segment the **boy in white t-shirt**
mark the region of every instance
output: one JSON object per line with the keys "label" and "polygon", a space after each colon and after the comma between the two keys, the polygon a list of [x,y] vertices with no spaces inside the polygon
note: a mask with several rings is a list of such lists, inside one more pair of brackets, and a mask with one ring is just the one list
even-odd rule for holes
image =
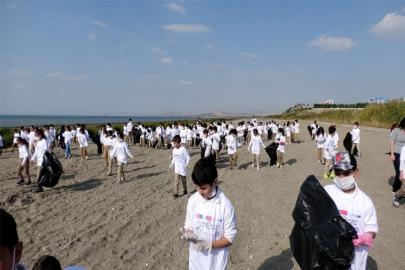
{"label": "boy in white t-shirt", "polygon": [[361,156],[360,147],[360,129],[358,128],[359,124],[358,122],[355,122],[353,128],[354,129],[350,132],[352,136],[352,141],[351,139],[352,144],[351,153],[353,154],[355,147],[357,147],[358,153],[359,158]]}
{"label": "boy in white t-shirt", "polygon": [[17,138],[21,137],[20,136],[19,131],[18,133],[17,129],[14,129],[13,141],[12,148],[11,152],[14,152],[14,148],[16,145],[18,149],[17,141]]}
{"label": "boy in white t-shirt", "polygon": [[248,151],[250,151],[250,147],[252,147],[253,161],[252,167],[254,168],[254,166],[257,159],[257,169],[259,172],[260,168],[260,147],[261,145],[264,149],[265,147],[261,138],[258,134],[257,128],[253,130],[253,135],[250,142],[248,147]]}
{"label": "boy in white t-shirt", "polygon": [[203,158],[195,164],[192,175],[192,179],[196,188],[197,192],[190,197],[187,206],[187,213],[184,228],[181,229],[182,234],[181,238],[189,242],[189,269],[194,270],[225,270],[227,267],[229,248],[234,242],[237,234],[236,223],[236,215],[232,204],[218,186],[218,175],[216,167],[213,161]]}
{"label": "boy in white t-shirt", "polygon": [[183,187],[183,195],[187,195],[187,188],[186,177],[188,172],[187,170],[190,160],[190,156],[187,150],[181,143],[181,139],[179,135],[175,135],[172,140],[173,148],[172,154],[173,158],[169,168],[175,167],[175,176],[174,191],[173,198],[175,199],[179,197],[178,193],[181,180]]}
{"label": "boy in white t-shirt", "polygon": [[363,192],[359,188],[355,180],[359,173],[357,166],[357,162],[354,156],[347,152],[342,151],[336,154],[333,160],[332,168],[335,172],[336,176],[334,178],[335,185],[328,185],[323,187],[333,200],[340,212],[340,215],[355,228],[358,238],[353,240],[355,250],[355,254],[354,258],[351,262],[351,270],[365,270],[366,266],[369,248],[374,246],[373,240],[379,231],[377,220],[377,214],[372,200]]}
{"label": "boy in white t-shirt", "polygon": [[335,155],[335,142],[334,138],[336,129],[332,126],[330,126],[328,132],[329,130],[329,135],[326,140],[324,146],[324,151],[323,156],[324,154],[325,163],[324,178],[326,179],[330,177],[334,179],[334,175],[333,169],[331,174],[329,176],[329,174],[330,170],[329,169],[332,163],[332,159]]}
{"label": "boy in white t-shirt", "polygon": [[227,148],[230,164],[230,169],[233,170],[233,166],[236,166],[237,158],[238,158],[237,147],[236,137],[237,133],[236,129],[232,129],[229,134],[227,138]]}
{"label": "boy in white t-shirt", "polygon": [[213,134],[211,136],[213,142],[212,145],[213,154],[215,155],[216,159],[216,161],[219,161],[219,156],[220,140],[220,136],[217,132],[217,128],[215,125],[212,129]]}
{"label": "boy in white t-shirt", "polygon": [[401,187],[397,192],[396,190],[395,196],[393,200],[393,204],[395,207],[399,207],[399,200],[400,198],[405,196],[405,147],[404,145],[401,149],[399,161],[399,178],[402,182]]}
{"label": "boy in white t-shirt", "polygon": [[283,128],[279,128],[278,131],[278,132],[275,138],[275,141],[279,143],[279,145],[277,149],[277,168],[283,168],[283,157],[285,150],[285,143],[286,139]]}

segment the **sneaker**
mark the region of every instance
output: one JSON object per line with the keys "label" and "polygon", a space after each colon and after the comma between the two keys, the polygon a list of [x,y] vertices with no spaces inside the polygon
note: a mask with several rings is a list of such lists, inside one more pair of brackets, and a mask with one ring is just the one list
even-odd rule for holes
{"label": "sneaker", "polygon": [[29,186],[33,183],[30,181],[29,181],[25,183],[25,186]]}
{"label": "sneaker", "polygon": [[254,168],[254,164],[253,163],[251,167]]}
{"label": "sneaker", "polygon": [[83,158],[81,158],[81,161],[83,161]]}
{"label": "sneaker", "polygon": [[277,164],[277,168],[280,168],[280,164],[278,162]]}
{"label": "sneaker", "polygon": [[110,170],[107,174],[107,176],[111,176],[112,174],[112,172]]}
{"label": "sneaker", "polygon": [[187,190],[184,190],[183,192],[183,196],[187,195],[188,194]]}
{"label": "sneaker", "polygon": [[280,165],[280,168],[283,168],[283,165]]}
{"label": "sneaker", "polygon": [[88,157],[87,155],[85,159],[86,159],[87,161]]}
{"label": "sneaker", "polygon": [[177,199],[179,196],[177,194],[173,194],[172,198],[175,199]]}
{"label": "sneaker", "polygon": [[69,157],[66,156],[63,158],[67,159]]}
{"label": "sneaker", "polygon": [[396,192],[392,192],[393,198],[394,200],[396,196]]}
{"label": "sneaker", "polygon": [[31,192],[35,193],[39,193],[44,191],[43,190],[42,186],[37,186],[37,188]]}
{"label": "sneaker", "polygon": [[17,182],[17,185],[22,185],[26,182],[23,180],[19,180],[21,181]]}
{"label": "sneaker", "polygon": [[397,197],[395,197],[392,202],[394,204],[392,205],[398,208],[400,204],[399,205],[399,201]]}
{"label": "sneaker", "polygon": [[117,181],[117,183],[120,183],[121,181],[120,177]]}
{"label": "sneaker", "polygon": [[230,170],[233,170],[233,167],[230,167]]}
{"label": "sneaker", "polygon": [[320,163],[320,160],[318,160],[318,163]]}
{"label": "sneaker", "polygon": [[328,179],[329,178],[327,174],[324,174],[324,179]]}
{"label": "sneaker", "polygon": [[334,174],[330,174],[330,178],[334,179],[335,177],[335,175]]}
{"label": "sneaker", "polygon": [[260,166],[257,166],[257,171],[259,171],[260,170]]}

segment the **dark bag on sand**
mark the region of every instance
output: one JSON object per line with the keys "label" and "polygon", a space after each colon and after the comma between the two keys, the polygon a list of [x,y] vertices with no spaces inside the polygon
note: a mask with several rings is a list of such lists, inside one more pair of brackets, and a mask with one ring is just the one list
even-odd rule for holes
{"label": "dark bag on sand", "polygon": [[270,128],[268,131],[268,140],[271,140],[272,136],[272,131]]}
{"label": "dark bag on sand", "polygon": [[302,270],[310,270],[314,269],[321,270],[345,270],[350,268],[350,263],[354,257],[354,247],[352,240],[358,237],[355,228],[342,217],[333,200],[321,185],[315,176],[311,175],[305,181],[301,187],[292,215],[296,223],[290,236],[290,245],[294,257]]}
{"label": "dark bag on sand", "polygon": [[157,140],[154,142],[152,147],[155,148],[156,148],[157,144],[158,144],[158,140]]}
{"label": "dark bag on sand", "polygon": [[194,146],[199,146],[202,140],[198,138],[196,138],[196,145]]}
{"label": "dark bag on sand", "polygon": [[[345,149],[349,152],[351,152],[352,144],[353,146],[352,139],[352,135],[349,131],[343,141],[343,145]],[[358,150],[356,146],[353,152],[353,155],[357,155],[358,154]]]}
{"label": "dark bag on sand", "polygon": [[38,179],[38,185],[44,187],[53,187],[58,183],[59,179],[63,172],[63,169],[61,163],[53,152],[45,152],[44,156]]}
{"label": "dark bag on sand", "polygon": [[139,144],[140,140],[140,137],[142,133],[139,129],[137,129],[133,132],[134,140],[134,144],[138,144],[137,143]]}
{"label": "dark bag on sand", "polygon": [[265,148],[266,153],[269,155],[270,159],[270,166],[272,166],[276,164],[277,162],[277,149],[279,145],[278,143],[272,142],[270,145]]}

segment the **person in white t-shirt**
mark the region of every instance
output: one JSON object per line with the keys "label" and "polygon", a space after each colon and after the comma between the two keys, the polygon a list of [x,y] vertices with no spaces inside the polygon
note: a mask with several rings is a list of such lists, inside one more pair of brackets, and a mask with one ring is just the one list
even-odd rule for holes
{"label": "person in white t-shirt", "polygon": [[215,155],[216,159],[216,161],[219,161],[219,157],[220,141],[220,136],[217,132],[217,128],[215,125],[212,129],[212,133],[211,137],[213,142],[212,145],[213,154]]}
{"label": "person in white t-shirt", "polygon": [[129,122],[127,124],[127,129],[128,135],[127,133],[128,139],[128,145],[132,145],[133,143],[133,123],[131,118],[129,118]]}
{"label": "person in white t-shirt", "polygon": [[3,146],[3,138],[1,134],[0,135],[0,155],[1,157]]}
{"label": "person in white t-shirt", "polygon": [[[30,164],[34,164],[33,163],[36,158],[37,162],[37,171],[36,175],[38,180],[40,172],[40,171],[43,161],[44,154],[48,151],[48,146],[44,133],[42,129],[37,129],[35,132],[35,138],[36,136],[38,142],[34,153],[31,158]],[[38,185],[36,190],[32,191],[35,193],[39,192],[43,192],[43,190],[42,186]],[[26,186],[31,185],[31,182],[28,182],[25,184]]]}
{"label": "person in white t-shirt", "polygon": [[218,173],[214,162],[208,159],[202,158],[195,164],[192,175],[192,179],[197,191],[195,194],[190,197],[187,206],[187,213],[184,228],[181,228],[181,238],[190,243],[189,248],[189,270],[223,270],[227,269],[227,264],[229,251],[229,247],[234,243],[237,233],[235,212],[232,204],[218,186]]}
{"label": "person in white t-shirt", "polygon": [[248,151],[250,151],[250,147],[252,147],[253,161],[252,167],[253,169],[256,161],[257,159],[257,169],[259,172],[260,168],[260,147],[261,145],[264,149],[265,147],[261,138],[258,134],[257,128],[253,130],[253,135],[250,142],[248,147]]}
{"label": "person in white t-shirt", "polygon": [[124,142],[128,143],[128,130],[127,123],[124,123],[123,130]]}
{"label": "person in white t-shirt", "polygon": [[115,146],[116,140],[117,139],[113,136],[113,132],[111,130],[107,132],[107,137],[104,142],[105,150],[105,158],[107,159],[108,163],[108,170],[107,174],[108,176],[112,175],[113,163],[114,156],[113,155],[113,150]]}
{"label": "person in white t-shirt", "polygon": [[181,139],[179,135],[173,137],[172,143],[173,145],[173,150],[172,152],[173,158],[169,167],[172,168],[174,165],[175,169],[175,174],[174,191],[173,198],[175,199],[179,197],[178,192],[179,194],[180,181],[182,182],[183,188],[183,196],[187,194],[187,186],[186,177],[188,173],[187,168],[189,164],[190,160],[190,156],[187,150],[181,143]]}
{"label": "person in white t-shirt", "polygon": [[250,123],[254,125],[256,128],[257,124],[257,120],[255,116],[256,115],[253,115]]}
{"label": "person in white t-shirt", "polygon": [[241,144],[243,143],[243,125],[241,122],[237,125],[239,126],[235,129],[237,130],[238,143]]}
{"label": "person in white t-shirt", "polygon": [[201,158],[205,157],[209,157],[211,154],[212,144],[212,140],[209,135],[209,131],[206,129],[204,129],[202,138],[201,147]]}
{"label": "person in white t-shirt", "polygon": [[334,176],[333,169],[331,175],[329,169],[332,163],[332,160],[335,155],[335,143],[334,138],[336,129],[332,126],[330,126],[328,132],[329,130],[329,135],[326,140],[324,146],[324,150],[323,155],[325,159],[325,163],[324,178],[328,180],[329,177],[334,178],[335,174]]}
{"label": "person in white t-shirt", "polygon": [[299,137],[300,127],[300,123],[299,125],[298,120],[295,120],[295,130],[294,141],[299,144],[300,142]]}
{"label": "person in white t-shirt", "polygon": [[190,126],[187,123],[186,130],[186,134],[187,132],[186,136],[187,142],[186,147],[187,149],[191,148],[193,137],[193,131],[192,131]]}
{"label": "person in white t-shirt", "polygon": [[366,266],[369,248],[374,246],[374,237],[378,234],[379,230],[377,219],[377,214],[373,202],[364,192],[360,190],[355,180],[359,176],[359,171],[355,157],[348,152],[341,151],[333,159],[332,169],[336,171],[334,179],[335,185],[328,185],[324,187],[326,191],[334,201],[342,217],[355,228],[358,238],[352,240],[355,248],[355,254],[354,258],[351,262],[351,270],[366,270]]}
{"label": "person in white t-shirt", "polygon": [[288,121],[286,126],[285,128],[286,140],[286,144],[291,144],[291,131],[290,122]]}
{"label": "person in white t-shirt", "polygon": [[14,129],[14,133],[13,138],[12,148],[11,152],[14,152],[14,147],[17,146],[18,148],[17,142],[17,138],[21,137],[20,136],[20,135],[17,129]]}
{"label": "person in white t-shirt", "polygon": [[318,162],[324,164],[324,155],[323,155],[325,143],[327,136],[323,128],[324,127],[319,127],[315,135],[315,142],[317,143],[318,155]]}
{"label": "person in white t-shirt", "polygon": [[401,149],[400,153],[399,162],[399,179],[402,183],[401,184],[401,188],[395,192],[395,195],[393,200],[393,204],[395,207],[399,207],[400,203],[399,202],[400,199],[405,196],[405,147],[404,145]]}
{"label": "person in white t-shirt", "polygon": [[263,141],[263,135],[264,135],[262,122],[259,122],[257,126],[258,133],[259,135],[262,139]]}
{"label": "person in white t-shirt", "polygon": [[125,180],[125,176],[123,168],[123,166],[127,164],[127,156],[133,157],[126,142],[124,141],[123,141],[121,133],[117,133],[116,141],[114,146],[112,149],[112,157],[116,157],[117,158],[118,168],[118,183],[123,183]]}
{"label": "person in white t-shirt", "polygon": [[286,139],[283,128],[278,128],[278,132],[275,138],[275,141],[280,144],[279,145],[277,149],[277,168],[283,168],[283,157],[285,150],[285,143]]}
{"label": "person in white t-shirt", "polygon": [[354,129],[350,132],[352,136],[352,141],[351,139],[352,144],[351,153],[352,155],[356,146],[357,147],[358,153],[359,158],[361,156],[360,147],[360,134],[359,123],[357,122],[355,122],[353,128]]}
{"label": "person in white t-shirt", "polygon": [[335,150],[337,150],[339,146],[339,142],[340,142],[339,136],[337,132],[336,125],[332,125],[335,129],[334,142],[335,146]]}
{"label": "person in white t-shirt", "polygon": [[[317,123],[315,120],[314,123],[310,125],[311,131],[312,129],[311,134],[312,132],[311,137],[312,135],[311,139],[314,140],[315,140],[316,136],[316,132],[318,127],[317,124]],[[315,133],[314,131],[315,129]]]}
{"label": "person in white t-shirt", "polygon": [[233,170],[233,166],[236,166],[238,156],[237,149],[237,144],[236,139],[237,133],[236,129],[231,129],[227,138],[227,148],[229,159],[230,165],[230,169]]}

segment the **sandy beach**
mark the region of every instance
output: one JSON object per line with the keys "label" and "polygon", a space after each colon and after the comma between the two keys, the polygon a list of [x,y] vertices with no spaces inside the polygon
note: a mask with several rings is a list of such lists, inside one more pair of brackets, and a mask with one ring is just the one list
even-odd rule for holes
{"label": "sandy beach", "polygon": [[[174,179],[174,169],[170,169],[169,151],[142,148],[132,145],[130,149],[134,156],[124,168],[127,183],[117,184],[117,166],[113,172],[113,176],[106,176],[106,170],[94,144],[89,144],[89,160],[80,161],[80,150],[78,146],[72,146],[73,159],[63,159],[63,149],[57,148],[55,152],[62,162],[65,173],[56,187],[39,194],[30,193],[31,188],[16,186],[17,176],[18,152],[4,152],[0,159],[0,203],[16,218],[19,236],[24,243],[22,262],[30,269],[40,256],[47,254],[56,256],[64,267],[76,265],[88,269],[188,269],[188,244],[180,239],[179,229],[184,225],[188,195],[175,200],[171,198]],[[316,143],[311,140],[306,128],[309,122],[301,122],[300,144],[287,145],[284,157],[285,165],[282,169],[268,166],[269,158],[263,148],[261,154],[261,171],[251,168],[252,157],[245,145],[238,149],[239,156],[237,169],[229,170],[228,155],[224,149],[221,153],[221,161],[218,165],[220,187],[233,204],[236,212],[238,233],[235,243],[230,247],[228,269],[278,269],[282,270],[299,269],[290,251],[289,236],[294,224],[291,214],[301,185],[308,175],[314,174],[323,185],[334,183],[331,179],[322,179],[324,166],[317,162]],[[394,180],[394,170],[389,154],[389,130],[360,126],[362,157],[357,159],[360,173],[356,180],[359,186],[375,203],[380,231],[375,240],[375,247],[370,250],[367,269],[394,270],[405,269],[405,262],[402,257],[405,245],[402,240],[405,234],[405,222],[404,198],[399,209],[392,206],[391,184]],[[351,131],[352,125],[337,125],[341,143],[339,150],[343,150],[342,141],[347,132]],[[189,173],[200,156],[200,148],[188,150],[192,158],[189,168]],[[190,173],[187,179],[189,191],[194,191]],[[31,165],[31,175],[35,176],[35,166]],[[329,123],[320,123],[321,126],[328,127]],[[266,138],[264,144],[271,144]]]}

